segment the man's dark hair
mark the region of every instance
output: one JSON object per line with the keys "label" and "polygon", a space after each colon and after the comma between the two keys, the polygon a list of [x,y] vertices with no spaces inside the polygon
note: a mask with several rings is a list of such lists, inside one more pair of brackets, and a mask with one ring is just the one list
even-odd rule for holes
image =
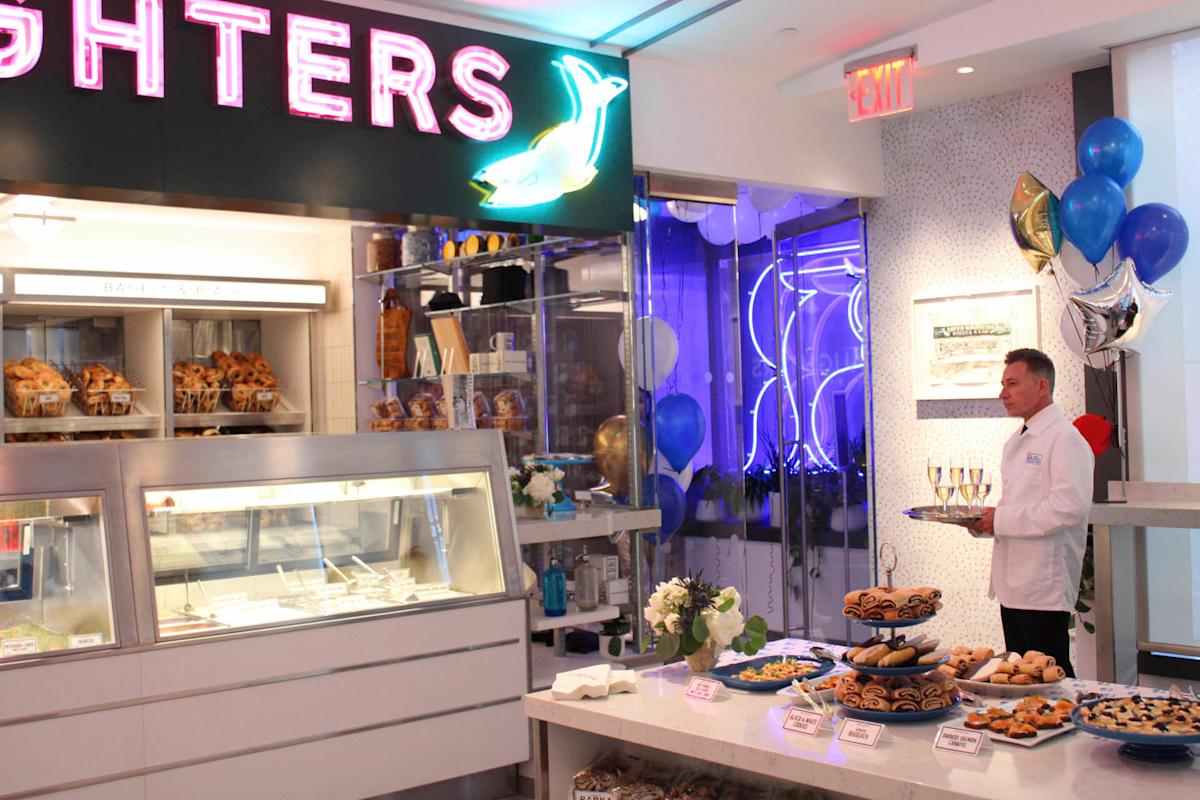
{"label": "man's dark hair", "polygon": [[1033,348],[1023,348],[1007,352],[1004,364],[1009,365],[1020,362],[1026,363],[1028,371],[1039,378],[1044,378],[1048,381],[1050,394],[1053,395],[1055,384],[1055,368],[1052,361],[1045,353]]}

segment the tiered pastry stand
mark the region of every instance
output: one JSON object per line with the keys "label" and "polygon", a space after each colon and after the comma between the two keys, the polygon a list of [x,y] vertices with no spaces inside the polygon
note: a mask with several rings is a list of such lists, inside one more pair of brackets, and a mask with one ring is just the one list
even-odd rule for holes
{"label": "tiered pastry stand", "polygon": [[[847,716],[877,722],[916,722],[932,720],[946,715],[957,709],[961,701],[956,702],[944,708],[917,712],[882,712],[849,707],[839,702],[837,702]],[[840,663],[856,672],[875,677],[901,677],[921,675],[934,670],[949,661],[949,655],[932,664],[895,667],[882,667],[858,665],[843,656]],[[896,641],[896,629],[912,627],[923,624],[936,615],[909,620],[870,620],[850,618],[853,622],[869,627],[880,629],[888,629],[892,632],[889,644]],[[890,542],[884,542],[880,547],[879,560],[885,571],[887,588],[890,592],[893,588],[892,576],[898,559],[895,548]]]}

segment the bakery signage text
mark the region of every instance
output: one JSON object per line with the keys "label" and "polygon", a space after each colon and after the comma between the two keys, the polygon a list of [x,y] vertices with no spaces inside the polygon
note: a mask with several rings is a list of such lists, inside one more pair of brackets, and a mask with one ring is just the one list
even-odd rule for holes
{"label": "bakery signage text", "polygon": [[[139,96],[164,99],[166,92],[164,44],[164,0],[133,0],[133,20],[121,21],[103,17],[102,0],[72,0],[72,57],[74,86],[96,92],[104,89],[104,50],[120,50],[135,55],[136,91]],[[288,13],[283,21],[286,30],[287,108],[291,114],[347,122],[354,120],[353,99],[315,89],[314,81],[347,84],[353,79],[350,58],[313,49],[351,47],[351,29],[348,23]],[[416,130],[438,135],[444,132],[428,96],[437,78],[437,62],[429,46],[415,35],[372,28],[369,33],[370,124],[379,127],[395,127],[394,98],[401,97]],[[490,111],[480,116],[459,103],[444,115],[444,121],[461,135],[479,141],[502,140],[512,127],[513,109],[510,99],[499,85],[511,66],[499,52],[479,45],[459,48],[450,58],[450,73],[455,87],[466,97]],[[270,35],[273,23],[270,9],[222,0],[183,0],[184,18],[190,23],[211,27],[214,38],[214,78],[217,104],[242,108],[244,101],[243,38]],[[45,43],[41,10],[3,5],[0,9],[0,33],[8,34],[9,42],[0,52],[0,78],[11,79],[25,74],[37,67]]]}

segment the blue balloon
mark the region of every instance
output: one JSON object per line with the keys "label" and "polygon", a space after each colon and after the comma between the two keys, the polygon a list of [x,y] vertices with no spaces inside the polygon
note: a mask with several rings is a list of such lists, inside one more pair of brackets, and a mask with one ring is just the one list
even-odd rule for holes
{"label": "blue balloon", "polygon": [[683,471],[704,442],[707,425],[704,414],[699,404],[689,395],[675,392],[658,402],[655,409],[656,439],[658,449],[677,473]]}
{"label": "blue balloon", "polygon": [[1146,283],[1152,283],[1167,274],[1181,261],[1188,247],[1189,233],[1187,225],[1181,214],[1174,208],[1166,204],[1150,203],[1135,207],[1127,216],[1121,228],[1117,244],[1121,259],[1132,258],[1139,278]]}
{"label": "blue balloon", "polygon": [[678,531],[684,521],[687,501],[683,490],[673,478],[659,474],[655,484],[655,475],[647,475],[643,480],[643,497],[647,502],[656,496],[653,493],[657,485],[657,504],[661,511],[661,528],[655,533],[648,533],[646,538],[661,545]]}
{"label": "blue balloon", "polygon": [[1121,188],[1109,177],[1099,174],[1085,174],[1071,183],[1063,193],[1059,207],[1059,218],[1064,234],[1083,254],[1089,263],[1095,265],[1101,261],[1116,239],[1126,215],[1126,202]]}
{"label": "blue balloon", "polygon": [[1104,175],[1112,179],[1122,188],[1126,187],[1136,174],[1143,160],[1144,148],[1142,139],[1137,129],[1125,120],[1117,117],[1110,117],[1099,120],[1088,127],[1083,134],[1078,145],[1078,164],[1083,173]]}

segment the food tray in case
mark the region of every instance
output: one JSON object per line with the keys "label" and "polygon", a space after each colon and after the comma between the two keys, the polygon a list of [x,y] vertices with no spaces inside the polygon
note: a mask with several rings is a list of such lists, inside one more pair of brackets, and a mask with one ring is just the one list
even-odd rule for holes
{"label": "food tray in case", "polygon": [[64,415],[74,390],[63,380],[63,388],[31,388],[15,386],[16,381],[5,379],[5,403],[7,408],[14,416],[23,418],[42,417],[59,417]]}
{"label": "food tray in case", "polygon": [[945,708],[914,712],[889,712],[877,711],[854,708],[838,703],[844,716],[867,721],[886,723],[911,723],[929,721],[945,716],[957,710],[961,705],[961,698]]}
{"label": "food tray in case", "polygon": [[885,667],[858,665],[843,657],[840,663],[845,666],[862,674],[878,677],[894,677],[919,675],[933,670],[949,661],[949,654],[937,662],[929,665],[909,665],[897,667]]}
{"label": "food tray in case", "polygon": [[758,692],[775,691],[791,684],[793,677],[770,681],[747,681],[737,678],[738,673],[748,668],[760,668],[769,663],[787,660],[808,662],[817,665],[817,669],[802,676],[807,679],[820,677],[830,672],[836,665],[831,661],[799,656],[787,656],[777,655],[756,658],[715,668],[709,672],[716,679],[728,687]]}

